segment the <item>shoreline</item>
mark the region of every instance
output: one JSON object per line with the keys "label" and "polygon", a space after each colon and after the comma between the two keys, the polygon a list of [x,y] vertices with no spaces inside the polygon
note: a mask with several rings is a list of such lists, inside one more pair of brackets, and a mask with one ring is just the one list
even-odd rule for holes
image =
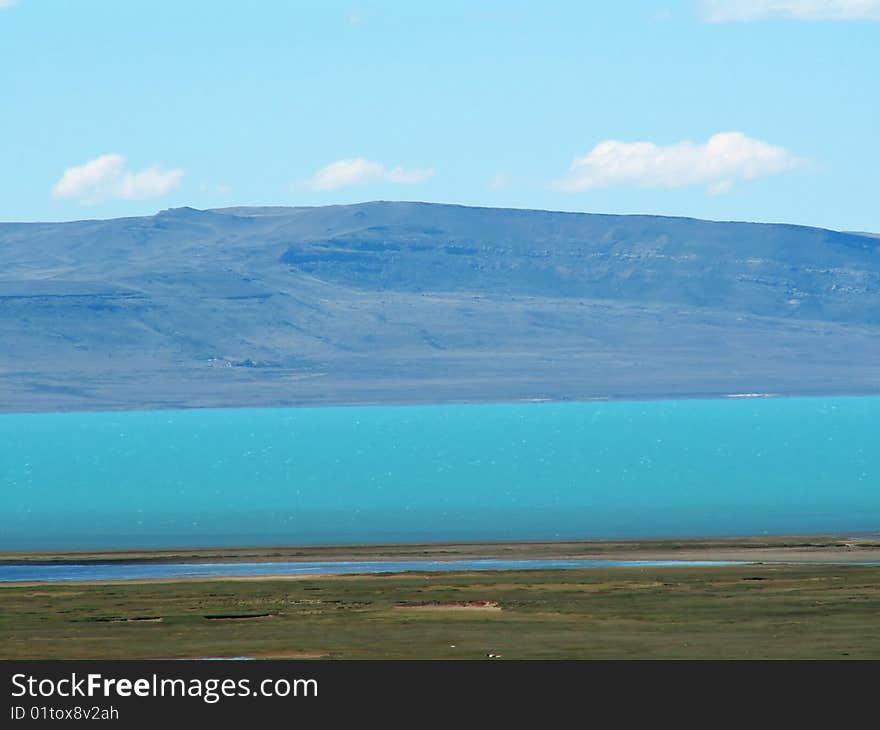
{"label": "shoreline", "polygon": [[174,412],[238,410],[276,410],[293,409],[300,410],[334,408],[415,407],[436,406],[559,404],[624,403],[679,401],[704,401],[729,400],[734,401],[880,397],[880,390],[874,388],[829,390],[806,390],[787,391],[777,388],[770,391],[716,391],[681,393],[672,392],[642,393],[614,393],[552,397],[541,395],[479,400],[468,398],[451,398],[446,400],[428,399],[369,399],[311,400],[296,402],[248,405],[234,403],[218,405],[212,404],[188,405],[181,403],[170,406],[144,404],[137,407],[121,406],[116,408],[52,407],[24,410],[6,407],[0,404],[0,416],[24,415],[126,413]]}
{"label": "shoreline", "polygon": [[387,561],[450,561],[491,559],[508,560],[597,560],[692,561],[806,564],[862,564],[880,561],[880,535],[829,535],[825,534],[739,537],[631,540],[600,540],[352,545],[293,546],[112,550],[40,551],[0,551],[0,566],[207,564]]}

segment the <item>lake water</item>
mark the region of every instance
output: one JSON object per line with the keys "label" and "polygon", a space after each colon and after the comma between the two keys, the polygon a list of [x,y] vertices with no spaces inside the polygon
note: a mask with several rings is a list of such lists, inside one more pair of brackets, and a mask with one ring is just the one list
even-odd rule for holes
{"label": "lake water", "polygon": [[179,411],[0,415],[0,549],[18,550],[544,539],[809,533],[876,532],[880,524],[880,397],[852,398],[740,399],[666,401]]}
{"label": "lake water", "polygon": [[418,572],[494,571],[499,570],[552,570],[586,568],[713,566],[744,564],[740,561],[703,561],[540,559],[511,560],[499,559],[478,559],[474,560],[440,561],[415,560],[397,561],[332,561],[253,563],[132,563],[107,564],[0,565],[0,582],[57,582],[160,579],[170,578],[334,575]]}

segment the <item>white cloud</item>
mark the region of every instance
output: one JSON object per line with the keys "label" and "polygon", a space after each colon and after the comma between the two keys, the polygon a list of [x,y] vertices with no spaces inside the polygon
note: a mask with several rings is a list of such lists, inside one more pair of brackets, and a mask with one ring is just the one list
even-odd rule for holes
{"label": "white cloud", "polygon": [[597,188],[627,185],[642,187],[681,187],[693,185],[706,185],[710,193],[717,194],[728,192],[737,181],[754,179],[797,167],[805,163],[785,149],[760,140],[750,138],[738,131],[714,134],[704,145],[686,141],[668,145],[659,145],[649,142],[626,142],[611,140],[601,142],[588,153],[573,160],[565,177],[556,182],[555,186],[565,191],[574,192]]}
{"label": "white cloud", "polygon": [[817,20],[880,20],[880,0],[702,0],[701,7],[703,17],[706,21],[714,23],[755,21],[769,19]]}
{"label": "white cloud", "polygon": [[380,163],[361,158],[350,158],[336,161],[318,170],[306,185],[315,191],[328,191],[354,185],[373,183],[414,184],[425,181],[434,175],[433,168],[415,169],[408,169],[398,166],[389,169]]}
{"label": "white cloud", "polygon": [[160,197],[178,187],[184,174],[182,169],[163,169],[157,166],[153,166],[140,171],[130,171],[126,169],[127,163],[126,158],[119,154],[106,154],[98,157],[81,165],[68,168],[53,188],[52,193],[55,198],[76,200],[83,204],[89,205],[96,204],[108,199],[119,199],[140,200]]}
{"label": "white cloud", "polygon": [[13,6],[17,4],[17,0],[0,0],[0,9],[8,8]]}

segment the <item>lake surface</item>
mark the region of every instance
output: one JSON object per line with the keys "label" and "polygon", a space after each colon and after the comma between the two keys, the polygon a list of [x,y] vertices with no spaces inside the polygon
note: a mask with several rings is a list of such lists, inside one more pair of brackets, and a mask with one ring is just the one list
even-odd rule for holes
{"label": "lake surface", "polygon": [[880,397],[741,399],[666,401],[179,411],[0,415],[0,549],[33,550],[351,543],[873,532],[880,526]]}
{"label": "lake surface", "polygon": [[403,561],[343,561],[252,563],[153,563],[35,565],[0,565],[0,582],[50,582],[132,580],[207,577],[234,577],[398,573],[411,571],[426,572],[438,572],[594,568],[688,566],[712,566],[746,564],[738,561],[702,561],[538,559],[513,560],[493,559],[442,561],[411,560]]}

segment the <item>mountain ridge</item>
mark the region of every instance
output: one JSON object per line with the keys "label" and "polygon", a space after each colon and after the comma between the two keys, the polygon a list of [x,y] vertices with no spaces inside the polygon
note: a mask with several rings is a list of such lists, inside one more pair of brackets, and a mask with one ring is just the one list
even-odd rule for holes
{"label": "mountain ridge", "polygon": [[[880,237],[880,232],[846,230],[786,222],[754,221],[735,219],[713,219],[690,216],[637,213],[606,213],[591,211],[570,211],[536,208],[523,208],[473,205],[458,203],[442,203],[414,200],[401,201],[377,199],[352,203],[299,206],[265,205],[243,205],[214,207],[201,209],[186,205],[162,209],[153,214],[107,218],[90,218],[55,221],[42,220],[32,221],[0,221],[0,226],[24,226],[57,225],[148,219],[178,211],[191,211],[197,213],[212,213],[245,217],[282,215],[289,211],[301,211],[322,209],[347,208],[377,205],[416,205],[484,211],[521,212],[569,216],[585,216],[697,221],[707,223],[779,226],[817,230],[873,238]],[[240,216],[235,211],[243,212]]]}
{"label": "mountain ridge", "polygon": [[411,202],[377,201],[339,206],[174,208],[149,216],[53,223],[0,223],[0,411],[264,406],[542,399],[690,397],[738,393],[823,394],[880,392],[880,237],[791,224],[711,221],[685,217],[558,212]]}

